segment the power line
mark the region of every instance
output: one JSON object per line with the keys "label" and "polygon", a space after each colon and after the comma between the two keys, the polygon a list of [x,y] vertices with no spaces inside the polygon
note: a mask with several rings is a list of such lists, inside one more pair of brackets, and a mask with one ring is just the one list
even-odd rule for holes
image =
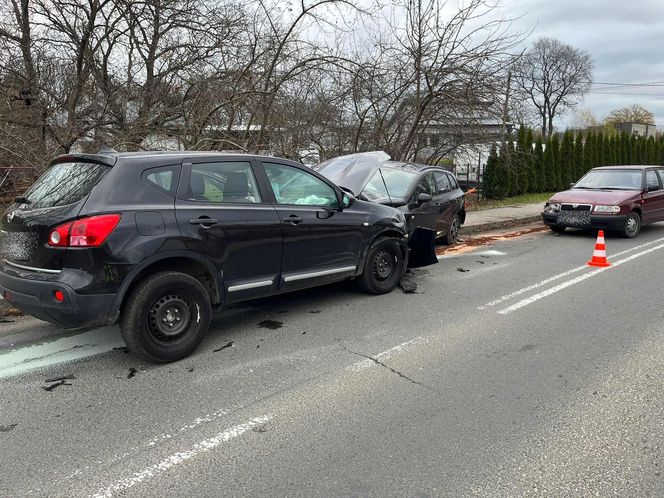
{"label": "power line", "polygon": [[658,82],[636,83],[629,83],[607,82],[590,82],[594,85],[605,85],[609,86],[630,87],[664,87],[664,82]]}

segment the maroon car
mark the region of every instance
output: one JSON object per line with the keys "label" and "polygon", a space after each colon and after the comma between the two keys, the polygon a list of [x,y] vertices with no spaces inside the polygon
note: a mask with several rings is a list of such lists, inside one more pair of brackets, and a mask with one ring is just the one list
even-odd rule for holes
{"label": "maroon car", "polygon": [[555,232],[562,233],[567,227],[587,229],[592,228],[618,232],[626,237],[635,237],[640,231],[642,225],[664,220],[664,166],[612,166],[595,168],[591,170],[567,191],[556,193],[545,205],[542,215],[545,224]]}

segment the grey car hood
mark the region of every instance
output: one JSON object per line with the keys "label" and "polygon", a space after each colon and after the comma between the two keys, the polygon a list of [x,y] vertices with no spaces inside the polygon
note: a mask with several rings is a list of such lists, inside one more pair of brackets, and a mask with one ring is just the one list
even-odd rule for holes
{"label": "grey car hood", "polygon": [[386,153],[382,151],[372,151],[341,156],[328,160],[312,168],[317,171],[340,187],[348,189],[356,196],[360,194],[378,169],[386,162],[390,160],[390,156]]}

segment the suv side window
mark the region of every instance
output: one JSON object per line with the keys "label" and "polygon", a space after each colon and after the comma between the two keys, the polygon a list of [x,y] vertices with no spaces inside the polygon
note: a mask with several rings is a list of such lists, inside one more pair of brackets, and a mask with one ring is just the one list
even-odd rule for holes
{"label": "suv side window", "polygon": [[458,185],[456,178],[451,174],[446,174],[451,185],[452,190],[459,188]]}
{"label": "suv side window", "polygon": [[230,161],[215,163],[196,163],[192,165],[189,181],[187,197],[191,200],[206,202],[223,203],[261,203],[261,196],[250,163],[243,161]]}
{"label": "suv side window", "polygon": [[151,185],[171,196],[175,196],[180,166],[173,165],[173,166],[158,167],[145,170],[142,174],[142,178]]}
{"label": "suv side window", "polygon": [[275,163],[263,162],[263,165],[278,204],[320,206],[325,207],[338,205],[337,193],[333,188],[312,174],[295,167]]}
{"label": "suv side window", "polygon": [[646,170],[646,188],[650,188],[652,186],[656,186],[658,190],[660,186],[660,185],[658,177],[654,170]]}
{"label": "suv side window", "polygon": [[448,175],[442,172],[434,172],[435,177],[437,185],[437,194],[439,195],[452,190],[452,186],[450,182],[450,179]]}
{"label": "suv side window", "polygon": [[421,193],[425,193],[430,195],[433,197],[436,193],[437,187],[432,173],[427,173],[418,183],[414,194],[415,198]]}

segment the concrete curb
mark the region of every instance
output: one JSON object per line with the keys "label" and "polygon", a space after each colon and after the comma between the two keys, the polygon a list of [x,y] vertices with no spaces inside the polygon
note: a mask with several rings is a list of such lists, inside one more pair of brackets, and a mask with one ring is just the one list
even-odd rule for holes
{"label": "concrete curb", "polygon": [[542,217],[540,213],[538,215],[490,222],[474,225],[466,225],[462,226],[459,233],[462,235],[468,235],[497,229],[501,229],[521,226],[539,221],[542,221]]}

